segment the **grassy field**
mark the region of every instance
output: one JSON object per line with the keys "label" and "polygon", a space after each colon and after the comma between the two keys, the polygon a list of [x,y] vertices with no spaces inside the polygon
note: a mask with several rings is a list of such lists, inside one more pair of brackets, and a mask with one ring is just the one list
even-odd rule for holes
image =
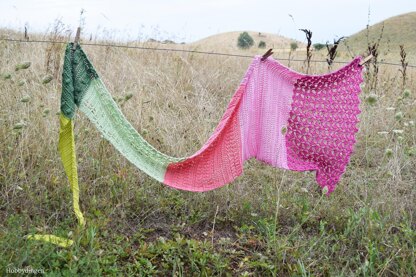
{"label": "grassy field", "polygon": [[[416,197],[416,69],[408,68],[405,87],[398,67],[380,65],[376,83],[373,67],[368,69],[361,99],[361,113],[356,147],[348,168],[334,193],[329,197],[322,195],[313,174],[275,169],[253,160],[246,163],[244,174],[231,184],[217,190],[204,193],[192,193],[171,189],[153,180],[134,167],[103,139],[91,123],[81,113],[76,116],[75,128],[80,180],[81,207],[88,223],[85,229],[77,229],[76,219],[72,211],[71,192],[57,151],[61,72],[64,45],[0,42],[0,274],[5,275],[9,270],[30,268],[43,271],[47,276],[118,276],[122,275],[155,276],[414,276],[416,272]],[[242,78],[250,59],[90,46],[84,46],[85,50],[129,121],[153,146],[170,155],[186,156],[194,153],[207,139],[219,121],[231,96]],[[27,234],[53,234],[74,239],[74,245],[68,249],[44,243],[25,239]],[[329,70],[325,64],[313,63],[310,72],[321,73]],[[290,66],[299,71],[306,71],[303,62],[292,62]],[[29,68],[16,71],[15,66],[31,62]],[[300,52],[291,57],[304,59],[304,53]],[[343,60],[349,55],[341,52],[340,56]],[[314,57],[322,58],[322,54],[316,53]],[[265,51],[253,49],[249,53]]]}

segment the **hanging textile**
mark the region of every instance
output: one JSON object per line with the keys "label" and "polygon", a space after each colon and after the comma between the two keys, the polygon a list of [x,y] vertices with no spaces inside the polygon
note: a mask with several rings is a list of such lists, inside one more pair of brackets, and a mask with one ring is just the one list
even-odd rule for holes
{"label": "hanging textile", "polygon": [[168,156],[158,151],[141,136],[126,119],[108,91],[91,63],[79,45],[74,50],[71,42],[66,49],[63,72],[59,150],[73,193],[73,208],[81,226],[85,222],[79,207],[79,192],[73,128],[73,121],[77,108],[83,112],[108,141],[130,162],[153,178],[173,188],[191,191],[207,191],[226,185],[243,173],[243,164],[246,160],[254,158],[277,168],[300,171],[315,171],[317,183],[331,193],[344,172],[353,151],[358,120],[362,75],[361,57],[357,57],[339,70],[323,75],[308,75],[295,72],[271,58],[261,61],[260,55],[254,58],[212,135],[199,151],[189,157],[179,158]]}
{"label": "hanging textile", "polygon": [[157,180],[175,188],[192,191],[205,191],[214,189],[233,181],[237,176],[241,175],[244,161],[254,157],[275,167],[299,171],[312,170],[317,172],[316,177],[318,184],[332,192],[344,172],[355,143],[354,135],[358,130],[359,98],[362,68],[359,64],[360,58],[354,59],[351,63],[332,73],[317,76],[300,74],[282,65],[271,58],[261,62],[259,57],[254,58],[214,132],[200,150],[190,157],[178,158],[168,156],[160,152],[148,143],[125,118],[80,46],[74,51],[69,43],[65,56],[61,105],[61,122],[60,149],[66,172],[72,184],[76,185],[77,180],[76,167],[71,125],[77,105],[102,134],[120,153],[141,170]]}

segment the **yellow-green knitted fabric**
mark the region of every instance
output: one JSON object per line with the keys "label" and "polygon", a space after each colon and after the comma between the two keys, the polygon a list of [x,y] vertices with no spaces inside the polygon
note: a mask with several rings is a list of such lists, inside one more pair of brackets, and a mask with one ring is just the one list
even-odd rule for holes
{"label": "yellow-green knitted fabric", "polygon": [[34,234],[36,235],[31,235],[27,236],[27,239],[43,241],[47,242],[52,243],[61,247],[65,247],[64,248],[71,246],[73,244],[73,240],[63,238],[52,235],[42,235]]}
{"label": "yellow-green knitted fabric", "polygon": [[81,226],[85,225],[85,221],[83,216],[80,210],[79,203],[79,188],[78,181],[77,166],[74,137],[73,124],[72,120],[68,119],[65,115],[61,114],[60,119],[60,125],[59,144],[58,148],[61,156],[61,158],[66,174],[68,177],[73,195],[73,208],[79,223]]}
{"label": "yellow-green knitted fabric", "polygon": [[[73,124],[72,120],[68,118],[61,112],[60,119],[59,144],[58,147],[65,172],[68,178],[72,192],[73,198],[73,209],[76,216],[78,220],[79,226],[84,226],[85,222],[84,218],[79,206],[79,191],[76,156],[74,136]],[[67,239],[57,237],[53,235],[32,235],[27,237],[28,239],[39,240],[49,242],[57,245],[63,247],[67,247],[72,245],[74,241]]]}

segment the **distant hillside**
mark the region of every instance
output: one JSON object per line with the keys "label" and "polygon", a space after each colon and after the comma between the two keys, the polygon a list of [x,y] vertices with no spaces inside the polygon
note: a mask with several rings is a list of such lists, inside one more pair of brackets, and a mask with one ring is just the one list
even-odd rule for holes
{"label": "distant hillside", "polygon": [[[188,43],[176,43],[169,40],[159,41],[154,39],[150,39],[145,42],[129,42],[129,45],[144,45],[153,47],[157,47],[163,44],[169,44],[169,48],[182,49],[191,49],[195,50],[219,52],[230,53],[237,53],[250,55],[265,52],[270,48],[273,48],[276,56],[280,53],[285,53],[290,51],[290,46],[292,42],[296,42],[298,46],[296,51],[298,54],[303,52],[306,47],[304,43],[293,39],[269,33],[251,31],[247,31],[254,41],[254,45],[250,49],[244,50],[237,47],[238,36],[245,31],[235,31],[233,32],[228,32],[216,34],[194,42]],[[3,28],[0,28],[0,38],[4,38],[23,39],[23,34],[20,32]],[[38,34],[30,33],[30,39],[48,39],[49,34]],[[259,48],[258,46],[261,41],[263,41],[267,44],[265,48]],[[81,41],[83,41],[84,37],[81,33]],[[98,41],[92,41],[93,43]]]}
{"label": "distant hillside", "polygon": [[[248,50],[240,50],[237,46],[237,42],[239,35],[244,31],[236,31],[234,32],[229,32],[213,35],[198,41],[189,44],[189,46],[197,48],[203,50],[218,50],[230,52],[245,51],[250,53],[255,52],[257,53],[270,48],[275,48],[274,52],[278,52],[280,51],[284,52],[290,50],[290,44],[294,42],[298,43],[299,48],[305,47],[302,43],[289,38],[288,38],[274,34],[258,32],[251,31],[247,31],[254,41],[254,45]],[[260,41],[264,41],[266,45],[265,49],[259,49],[258,45]]]}
{"label": "distant hillside", "polygon": [[[365,53],[364,52],[367,48],[367,42],[376,42],[382,32],[382,38],[380,42],[380,49],[383,56],[388,56],[392,58],[396,57],[395,60],[399,60],[399,45],[404,45],[406,50],[409,54],[409,58],[414,59],[416,55],[416,12],[411,12],[409,13],[395,16],[373,25],[351,36],[346,41],[346,43],[355,54]],[[384,24],[384,30],[382,29]],[[368,39],[366,38],[368,33]]]}

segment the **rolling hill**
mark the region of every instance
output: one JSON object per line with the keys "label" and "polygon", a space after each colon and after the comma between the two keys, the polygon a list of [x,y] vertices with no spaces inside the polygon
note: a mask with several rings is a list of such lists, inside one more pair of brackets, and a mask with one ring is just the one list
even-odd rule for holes
{"label": "rolling hill", "polygon": [[[205,38],[195,42],[189,44],[192,48],[196,48],[201,50],[210,51],[219,50],[229,52],[236,52],[243,51],[246,53],[258,53],[270,48],[274,48],[274,52],[285,52],[290,50],[290,45],[292,42],[296,42],[300,48],[304,47],[302,43],[289,38],[288,38],[274,34],[251,31],[247,31],[254,41],[254,46],[247,50],[242,50],[237,47],[237,42],[239,35],[244,31],[236,31],[234,32],[227,32],[214,35]],[[266,45],[265,49],[259,49],[258,45],[260,41],[264,41]]]}
{"label": "rolling hill", "polygon": [[368,43],[375,43],[382,34],[380,42],[380,52],[382,56],[390,57],[389,59],[400,60],[399,51],[399,45],[404,45],[410,59],[414,61],[416,54],[416,12],[408,13],[392,17],[364,29],[357,33],[350,36],[345,42],[340,50],[346,50],[345,43],[347,44],[352,52],[356,54],[363,53],[367,48]]}

